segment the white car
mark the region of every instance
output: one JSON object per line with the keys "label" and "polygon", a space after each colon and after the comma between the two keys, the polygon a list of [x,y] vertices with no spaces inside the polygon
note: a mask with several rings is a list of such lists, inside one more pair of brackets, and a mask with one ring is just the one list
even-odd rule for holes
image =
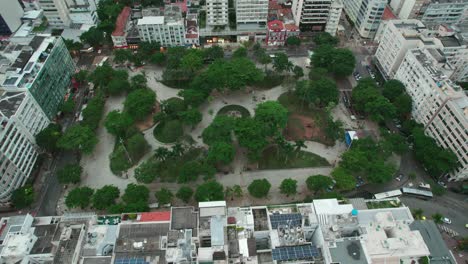
{"label": "white car", "polygon": [[441,219],[443,220],[442,221],[446,224],[451,224],[452,223],[450,219],[445,217]]}

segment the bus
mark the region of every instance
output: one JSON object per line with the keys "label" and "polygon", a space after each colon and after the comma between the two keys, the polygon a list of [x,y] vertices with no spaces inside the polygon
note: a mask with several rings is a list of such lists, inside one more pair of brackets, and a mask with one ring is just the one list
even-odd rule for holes
{"label": "bus", "polygon": [[101,61],[101,62],[97,64],[98,67],[103,66],[106,61],[107,61],[109,57],[105,56]]}
{"label": "bus", "polygon": [[401,191],[397,189],[398,190],[394,190],[386,192],[378,193],[374,194],[374,199],[385,199],[389,198],[398,197],[402,195],[402,193]]}
{"label": "bus", "polygon": [[413,188],[403,187],[402,189],[401,187],[401,192],[406,195],[413,196],[423,199],[429,199],[433,198],[433,194],[431,191],[418,189]]}

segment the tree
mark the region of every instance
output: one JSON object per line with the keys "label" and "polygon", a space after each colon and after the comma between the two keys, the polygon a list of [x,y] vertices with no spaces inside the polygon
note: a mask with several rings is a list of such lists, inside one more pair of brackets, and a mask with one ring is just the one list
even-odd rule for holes
{"label": "tree", "polygon": [[182,186],[182,188],[181,186],[176,194],[176,197],[181,200],[187,203],[189,202],[193,194],[193,189],[187,186]]}
{"label": "tree", "polygon": [[233,58],[236,58],[247,57],[248,53],[246,48],[244,47],[240,47],[234,51],[232,55]]}
{"label": "tree", "polygon": [[396,115],[396,111],[395,106],[391,104],[389,100],[382,96],[378,96],[378,97],[371,101],[366,103],[365,108],[365,112],[369,114],[370,114],[370,119],[376,122],[381,122],[394,118]]}
{"label": "tree", "polygon": [[308,103],[316,104],[314,105],[322,107],[328,106],[331,103],[338,104],[338,99],[339,93],[335,82],[327,78],[322,78],[317,80],[311,81],[308,83],[304,83],[304,85],[299,85],[296,89],[298,96]]}
{"label": "tree", "polygon": [[69,97],[68,100],[63,103],[60,107],[60,111],[64,113],[65,114],[69,114],[73,113],[76,105],[75,102],[72,97]]}
{"label": "tree", "polygon": [[147,202],[149,197],[149,190],[146,186],[142,185],[138,185],[133,183],[129,183],[126,188],[123,197],[122,195],[122,200],[129,204],[140,202]]}
{"label": "tree", "polygon": [[336,46],[337,45],[339,41],[338,39],[327,32],[323,32],[316,34],[313,39],[313,40],[317,46],[328,45],[332,46]]}
{"label": "tree", "polygon": [[423,212],[424,213],[422,209],[418,208],[419,209],[414,209],[412,212],[412,214],[414,218],[414,219],[418,220],[422,220],[423,216]]}
{"label": "tree", "polygon": [[281,72],[286,71],[288,72],[292,70],[293,66],[293,64],[288,60],[288,56],[284,53],[276,53],[274,58],[273,59],[273,68],[279,73],[283,73]]}
{"label": "tree", "polygon": [[65,205],[69,208],[74,208],[79,207],[83,209],[89,206],[91,199],[92,195],[93,197],[94,190],[90,188],[85,186],[86,187],[77,187],[70,191],[66,197],[65,200]]}
{"label": "tree", "polygon": [[62,135],[62,130],[60,124],[50,123],[49,125],[38,133],[35,138],[36,140],[36,144],[43,149],[44,149],[49,152],[54,152],[57,150],[58,146],[57,144]]}
{"label": "tree", "polygon": [[80,125],[75,125],[68,128],[65,132],[63,136],[58,140],[57,145],[60,148],[67,150],[74,150],[83,152],[85,154],[89,154],[93,152],[94,148],[98,141],[97,137],[94,133],[89,127]]}
{"label": "tree", "polygon": [[91,27],[89,30],[81,34],[80,39],[82,42],[86,43],[95,48],[99,47],[103,42],[104,40],[104,36],[103,32],[95,27]]}
{"label": "tree", "polygon": [[178,94],[179,96],[183,97],[184,101],[187,106],[197,107],[201,105],[205,100],[208,96],[202,91],[197,90],[193,89],[183,89],[185,90],[181,90]]}
{"label": "tree", "polygon": [[433,138],[429,137],[424,134],[424,129],[419,127],[415,127],[412,132],[413,136],[414,146],[414,151],[416,159],[420,162],[430,175],[434,177],[439,177],[446,173],[447,173],[456,168],[457,164],[457,158],[453,151],[449,149],[445,149],[438,146]]}
{"label": "tree", "polygon": [[309,71],[309,79],[312,80],[318,80],[328,76],[328,70],[325,68],[317,67],[319,68],[314,68]]}
{"label": "tree", "polygon": [[127,79],[124,79],[116,78],[115,77],[106,85],[104,90],[107,95],[118,95],[125,91],[131,90],[130,89],[130,84]]}
{"label": "tree", "polygon": [[266,131],[264,126],[260,126],[258,122],[251,118],[241,118],[236,121],[236,125],[234,130],[238,140],[240,146],[247,148],[249,151],[248,155],[250,159],[255,160],[259,158],[261,153],[264,148],[268,143],[266,139]]}
{"label": "tree", "polygon": [[31,205],[34,201],[35,194],[34,191],[33,187],[29,185],[24,186],[17,189],[12,192],[11,201],[13,206],[17,209],[22,209],[27,207]]}
{"label": "tree", "polygon": [[212,180],[213,181],[208,181],[198,186],[195,193],[195,198],[197,202],[215,201],[219,201],[224,200],[224,194],[223,189],[224,191],[223,185],[222,185],[216,181]]}
{"label": "tree", "polygon": [[280,190],[282,194],[286,194],[287,196],[296,194],[297,192],[297,180],[296,180],[289,178],[283,180],[280,186]]}
{"label": "tree", "polygon": [[103,210],[114,204],[115,204],[115,200],[119,197],[120,191],[116,186],[112,185],[106,185],[101,188],[97,190],[96,191],[92,197],[92,199],[93,207],[99,210]]}
{"label": "tree", "polygon": [[104,111],[105,100],[102,94],[98,94],[89,101],[86,107],[82,112],[83,117],[82,124],[86,126],[87,126],[93,130],[96,130],[98,127]]}
{"label": "tree", "polygon": [[157,160],[164,161],[169,157],[170,153],[170,152],[167,148],[163,147],[158,147],[155,151],[154,155]]}
{"label": "tree", "polygon": [[293,71],[293,72],[295,76],[295,78],[300,78],[304,76],[304,74],[303,69],[299,66],[294,66]]}
{"label": "tree", "polygon": [[160,52],[155,52],[157,53],[152,54],[150,58],[150,62],[153,64],[160,65],[164,64],[166,58],[165,54]]}
{"label": "tree", "polygon": [[148,184],[152,182],[153,182],[157,175],[158,171],[158,164],[151,160],[146,160],[148,161],[143,162],[139,167],[135,169],[135,173],[134,175],[135,179],[139,182]]}
{"label": "tree", "polygon": [[179,172],[179,174],[177,180],[178,183],[186,183],[191,181],[195,181],[199,178],[198,177],[202,172],[203,168],[202,164],[198,161],[193,160],[187,162],[183,164]]}
{"label": "tree", "polygon": [[75,184],[81,181],[81,174],[83,170],[81,166],[77,163],[78,164],[68,164],[64,166],[64,167],[57,171],[57,176],[60,183],[65,184],[70,183]]}
{"label": "tree", "polygon": [[215,142],[215,143],[211,145],[208,152],[207,157],[206,157],[208,161],[215,164],[217,163],[224,164],[228,164],[233,160],[235,152],[233,147],[231,144],[224,142]]}
{"label": "tree", "polygon": [[336,188],[337,188],[344,191],[354,189],[356,185],[356,179],[344,169],[341,167],[336,167],[332,172],[331,174],[333,178],[336,182]]}
{"label": "tree", "polygon": [[130,49],[116,49],[113,51],[114,57],[114,62],[119,63],[119,64],[131,60],[131,59],[133,55]]}
{"label": "tree", "polygon": [[132,159],[132,163],[136,163],[148,150],[149,146],[143,135],[140,132],[133,135],[127,140],[126,144],[127,150],[129,154]]}
{"label": "tree", "polygon": [[255,179],[257,180],[253,180],[251,184],[248,186],[248,190],[251,196],[258,198],[262,198],[267,196],[271,187],[271,185],[267,179]]}
{"label": "tree", "polygon": [[338,49],[333,47],[329,45],[322,45],[317,48],[311,58],[311,61],[314,67],[321,67],[325,68],[330,72],[334,73],[337,77],[345,77],[349,75],[354,71],[355,63],[355,58],[352,52],[348,49]]}
{"label": "tree", "polygon": [[169,189],[165,188],[161,188],[160,190],[155,192],[155,197],[157,200],[159,204],[159,205],[170,204],[172,200],[174,195],[173,194]]}
{"label": "tree", "polygon": [[442,224],[443,222],[443,215],[439,213],[436,213],[431,216],[433,220],[436,224]]}
{"label": "tree", "polygon": [[233,130],[235,123],[235,118],[223,115],[219,115],[214,118],[212,123],[207,127],[206,127],[202,133],[202,138],[204,143],[210,145],[216,142],[224,142],[229,143],[232,141],[231,136],[231,131]]}
{"label": "tree", "polygon": [[173,97],[166,100],[164,100],[161,104],[162,111],[168,116],[173,117],[177,117],[177,115],[181,112],[185,111],[187,107],[185,104],[184,100],[183,100],[179,98]]}
{"label": "tree", "polygon": [[306,181],[307,188],[315,193],[322,192],[333,185],[333,181],[330,177],[322,175],[318,174],[320,175],[317,175],[309,176]]}
{"label": "tree", "polygon": [[221,59],[224,58],[224,52],[222,47],[215,45],[208,48],[206,48],[202,51],[204,51],[204,59],[207,61],[213,61],[217,59]]}
{"label": "tree", "polygon": [[136,75],[131,77],[131,89],[133,90],[147,88],[147,79],[145,75],[143,74],[138,74]]}
{"label": "tree", "polygon": [[374,161],[368,166],[367,171],[367,178],[369,182],[374,183],[383,183],[391,181],[397,170],[393,164],[386,164],[383,159],[379,159]]}
{"label": "tree", "polygon": [[85,70],[80,70],[79,72],[74,74],[73,76],[76,82],[77,81],[80,85],[87,81],[89,75],[89,71]]}
{"label": "tree", "polygon": [[123,137],[126,133],[127,130],[131,127],[133,123],[133,119],[132,118],[129,114],[125,112],[120,112],[119,110],[116,110],[109,112],[105,120],[104,126],[105,126],[108,132],[118,137]]}
{"label": "tree", "polygon": [[301,39],[299,37],[295,36],[291,36],[286,39],[286,44],[289,46],[296,46],[296,47],[300,46],[301,42]]}
{"label": "tree", "polygon": [[96,88],[103,87],[104,87],[111,81],[114,76],[114,70],[109,64],[105,63],[104,65],[96,67],[96,69],[91,73],[89,77],[90,81],[92,81]]}
{"label": "tree", "polygon": [[78,52],[83,48],[83,44],[81,42],[77,41],[75,41],[67,39],[63,39],[65,45],[70,53],[77,52]]}
{"label": "tree", "polygon": [[405,93],[405,85],[398,80],[392,79],[384,83],[382,93],[384,97],[385,97],[392,102],[398,97],[404,93]]}
{"label": "tree", "polygon": [[301,149],[302,148],[306,148],[305,141],[303,140],[296,140],[294,145],[295,147],[295,151],[299,153]]}
{"label": "tree", "polygon": [[188,71],[190,74],[198,70],[202,67],[203,63],[203,55],[200,51],[196,49],[193,49],[186,53],[183,57],[180,65],[181,69]]}
{"label": "tree", "polygon": [[192,108],[190,109],[179,113],[179,116],[184,124],[187,125],[194,126],[202,121],[202,116],[201,112],[197,109],[196,108]]}
{"label": "tree", "polygon": [[242,197],[243,193],[242,187],[239,185],[235,185],[232,187],[232,191],[233,195],[239,198]]}
{"label": "tree", "polygon": [[394,107],[395,105],[397,115],[398,115],[400,119],[404,120],[409,116],[410,116],[412,109],[412,97],[405,93],[398,96],[393,102]]}
{"label": "tree", "polygon": [[257,55],[256,55],[258,62],[264,65],[264,70],[266,73],[267,69],[267,65],[271,63],[272,61],[271,56],[266,53],[264,49],[261,49],[261,52]]}
{"label": "tree", "polygon": [[264,124],[267,134],[271,136],[275,134],[279,131],[282,131],[286,126],[288,119],[288,110],[282,105],[276,101],[266,101],[266,102],[259,104],[255,110],[255,115],[254,119],[260,124]]}
{"label": "tree", "polygon": [[135,120],[143,120],[152,110],[156,100],[156,94],[152,90],[148,89],[138,89],[128,94],[126,101],[125,99],[124,107],[125,111]]}

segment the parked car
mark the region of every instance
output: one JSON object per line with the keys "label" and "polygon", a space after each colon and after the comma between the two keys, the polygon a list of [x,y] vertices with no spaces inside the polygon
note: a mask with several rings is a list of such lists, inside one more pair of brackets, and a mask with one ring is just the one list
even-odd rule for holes
{"label": "parked car", "polygon": [[442,221],[446,224],[451,224],[452,223],[450,219],[446,217],[442,218]]}

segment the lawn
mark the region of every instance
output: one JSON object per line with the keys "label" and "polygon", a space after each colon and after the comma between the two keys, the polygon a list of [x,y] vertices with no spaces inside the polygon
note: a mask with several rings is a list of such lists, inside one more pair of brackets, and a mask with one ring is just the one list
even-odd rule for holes
{"label": "lawn", "polygon": [[183,134],[184,134],[183,129],[182,123],[178,120],[170,120],[166,122],[161,122],[154,128],[153,133],[154,137],[160,142],[165,143],[173,143],[182,138]]}
{"label": "lawn", "polygon": [[223,107],[218,111],[217,115],[227,115],[228,113],[232,111],[239,112],[243,118],[246,117],[250,117],[250,112],[245,107],[238,105],[228,105]]}
{"label": "lawn", "polygon": [[264,150],[263,155],[258,162],[258,166],[260,170],[277,169],[305,168],[314,167],[331,166],[326,159],[316,154],[304,151],[294,152],[290,153],[289,155],[280,151],[278,152],[276,147],[272,146]]}
{"label": "lawn", "polygon": [[367,202],[366,204],[369,209],[390,208],[400,207],[401,203],[394,201],[380,201],[378,202]]}

